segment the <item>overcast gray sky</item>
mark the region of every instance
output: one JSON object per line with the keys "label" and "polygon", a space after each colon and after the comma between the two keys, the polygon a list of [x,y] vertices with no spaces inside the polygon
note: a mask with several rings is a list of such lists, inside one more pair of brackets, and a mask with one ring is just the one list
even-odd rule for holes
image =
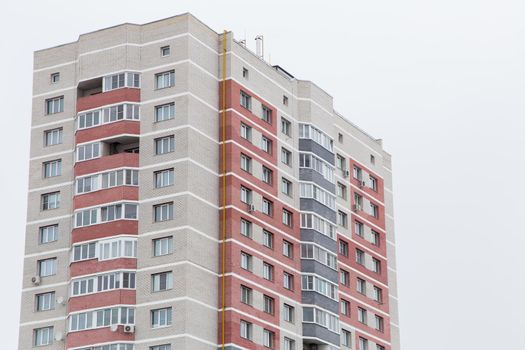
{"label": "overcast gray sky", "polygon": [[247,38],[251,47],[255,34],[265,34],[265,52],[271,54],[271,63],[280,65],[299,78],[312,80],[334,96],[336,109],[376,137],[384,139],[386,149],[393,154],[395,207],[399,279],[402,350],[485,349],[518,349],[525,327],[524,203],[525,155],[524,144],[525,118],[525,3],[521,0],[477,0],[259,1],[98,1],[19,1],[4,2],[0,11],[1,75],[0,95],[3,101],[0,122],[3,169],[0,173],[1,215],[3,241],[0,262],[2,274],[0,331],[3,349],[16,349],[17,341],[26,205],[32,78],[32,51],[76,40],[79,34],[125,22],[142,23],[190,11],[217,31],[233,30],[237,39]]}

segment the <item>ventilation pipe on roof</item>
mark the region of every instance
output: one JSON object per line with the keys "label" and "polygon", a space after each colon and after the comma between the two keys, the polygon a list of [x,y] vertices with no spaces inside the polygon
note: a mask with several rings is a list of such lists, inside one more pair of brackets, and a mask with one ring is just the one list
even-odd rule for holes
{"label": "ventilation pipe on roof", "polygon": [[260,59],[264,59],[264,42],[263,35],[258,35],[255,37],[256,45],[256,54]]}

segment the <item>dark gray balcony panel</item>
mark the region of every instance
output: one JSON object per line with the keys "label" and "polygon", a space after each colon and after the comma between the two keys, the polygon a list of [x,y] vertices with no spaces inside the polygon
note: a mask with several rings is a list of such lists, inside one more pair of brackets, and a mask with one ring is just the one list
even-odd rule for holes
{"label": "dark gray balcony panel", "polygon": [[335,185],[324,178],[321,174],[316,171],[312,169],[306,168],[300,168],[299,175],[299,179],[305,181],[309,181],[314,183],[333,194],[335,194]]}
{"label": "dark gray balcony panel", "polygon": [[336,211],[324,205],[313,199],[309,198],[300,198],[300,211],[308,211],[313,212],[326,219],[332,222],[336,222],[337,218],[336,217]]}
{"label": "dark gray balcony panel", "polygon": [[324,278],[333,283],[338,284],[338,272],[323,264],[315,260],[309,259],[301,259],[301,269],[303,273],[314,273]]}
{"label": "dark gray balcony panel", "polygon": [[335,158],[334,153],[332,153],[323,147],[312,140],[306,139],[299,139],[299,150],[302,151],[312,152],[313,153],[320,158],[326,161],[331,165],[335,166]]}
{"label": "dark gray balcony panel", "polygon": [[[303,337],[308,338],[308,337],[320,339],[332,344],[336,345],[340,345],[340,335],[333,332],[322,326],[312,323],[303,323]],[[303,342],[308,343],[307,338]]]}
{"label": "dark gray balcony panel", "polygon": [[337,242],[334,240],[319,232],[312,229],[307,229],[301,228],[301,240],[316,243],[320,245],[333,253],[337,253]]}
{"label": "dark gray balcony panel", "polygon": [[302,303],[307,304],[319,306],[319,307],[334,313],[337,314],[339,313],[339,303],[332,299],[313,291],[302,291]]}

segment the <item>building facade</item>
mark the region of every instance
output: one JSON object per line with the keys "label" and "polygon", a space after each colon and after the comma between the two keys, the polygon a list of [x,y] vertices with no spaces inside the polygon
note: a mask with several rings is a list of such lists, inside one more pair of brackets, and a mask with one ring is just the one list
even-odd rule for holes
{"label": "building facade", "polygon": [[35,52],[29,187],[19,349],[64,350],[279,349],[283,350],[318,349],[399,350],[391,159],[380,143],[334,111],[332,97],[311,82],[297,79],[280,67],[272,66],[233,38],[232,32],[217,33],[188,13],[143,25],[125,24],[82,35],[75,42]]}

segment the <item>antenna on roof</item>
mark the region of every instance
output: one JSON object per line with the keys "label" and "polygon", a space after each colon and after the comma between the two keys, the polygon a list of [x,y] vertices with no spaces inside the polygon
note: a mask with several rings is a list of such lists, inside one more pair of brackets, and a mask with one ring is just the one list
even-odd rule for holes
{"label": "antenna on roof", "polygon": [[264,40],[263,35],[258,35],[255,37],[256,45],[256,54],[260,59],[264,59]]}

